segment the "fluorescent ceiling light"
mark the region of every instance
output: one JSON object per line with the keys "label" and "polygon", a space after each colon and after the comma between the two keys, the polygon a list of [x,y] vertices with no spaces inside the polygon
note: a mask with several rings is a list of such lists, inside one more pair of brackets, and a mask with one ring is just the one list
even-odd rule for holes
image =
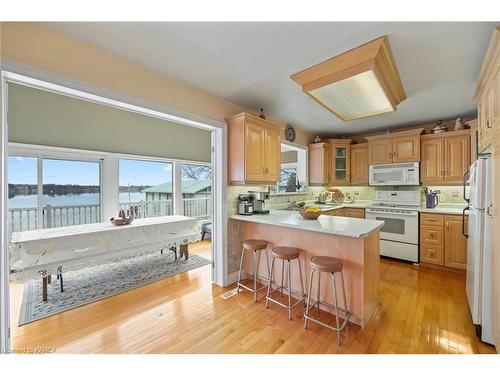
{"label": "fluorescent ceiling light", "polygon": [[382,37],[296,74],[290,78],[302,85],[304,91],[320,104],[344,121],[395,111],[398,104],[406,98],[395,63],[392,56],[386,37]]}

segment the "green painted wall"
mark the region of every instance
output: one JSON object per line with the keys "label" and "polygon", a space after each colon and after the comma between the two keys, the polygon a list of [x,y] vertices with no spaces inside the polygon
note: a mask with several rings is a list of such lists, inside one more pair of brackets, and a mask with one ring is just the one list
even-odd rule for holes
{"label": "green painted wall", "polygon": [[15,84],[8,84],[8,105],[9,141],[14,142],[100,151],[200,161],[210,161],[210,132],[203,130],[97,104]]}

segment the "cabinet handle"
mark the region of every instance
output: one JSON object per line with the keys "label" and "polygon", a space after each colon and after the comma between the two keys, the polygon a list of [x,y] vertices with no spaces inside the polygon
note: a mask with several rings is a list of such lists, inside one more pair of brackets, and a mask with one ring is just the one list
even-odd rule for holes
{"label": "cabinet handle", "polygon": [[440,173],[441,176],[444,176],[444,170],[441,170]]}
{"label": "cabinet handle", "polygon": [[491,128],[490,121],[488,118],[486,121],[486,126],[487,128]]}
{"label": "cabinet handle", "polygon": [[450,231],[449,230],[449,223],[447,220],[445,224],[446,230]]}

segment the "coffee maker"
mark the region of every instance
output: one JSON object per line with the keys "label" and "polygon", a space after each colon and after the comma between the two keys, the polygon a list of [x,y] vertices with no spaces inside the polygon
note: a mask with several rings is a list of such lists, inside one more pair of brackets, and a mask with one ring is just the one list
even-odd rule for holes
{"label": "coffee maker", "polygon": [[238,214],[243,215],[251,215],[254,213],[252,199],[251,195],[247,194],[240,194],[238,197]]}
{"label": "coffee maker", "polygon": [[265,208],[265,201],[270,198],[269,197],[269,191],[249,191],[253,205],[253,212],[256,214],[269,214],[270,210]]}

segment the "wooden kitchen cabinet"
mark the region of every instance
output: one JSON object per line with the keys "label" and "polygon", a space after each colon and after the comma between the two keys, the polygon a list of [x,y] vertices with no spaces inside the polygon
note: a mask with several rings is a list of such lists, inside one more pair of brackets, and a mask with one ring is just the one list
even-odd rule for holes
{"label": "wooden kitchen cabinet", "polygon": [[365,210],[362,208],[352,208],[342,207],[344,208],[331,209],[333,210],[323,212],[323,215],[334,216],[348,217],[357,218],[365,218]]}
{"label": "wooden kitchen cabinet", "polygon": [[463,130],[437,134],[421,135],[421,162],[420,167],[422,184],[431,186],[436,184],[453,185],[463,184],[463,177],[469,168],[471,157],[471,153],[470,130]]}
{"label": "wooden kitchen cabinet", "polygon": [[272,122],[260,118],[250,113],[243,112],[226,120],[228,124],[228,167],[229,181],[231,185],[275,184],[279,181],[280,173],[281,144],[280,133],[280,126]]}
{"label": "wooden kitchen cabinet", "polygon": [[399,163],[420,161],[420,135],[425,129],[421,128],[404,131],[400,131],[392,133],[388,133],[365,137],[368,141],[368,159],[370,165],[377,164],[382,164]]}
{"label": "wooden kitchen cabinet", "polygon": [[[467,265],[467,238],[463,235],[462,228],[462,217],[457,215],[445,215],[445,250],[444,265],[447,267],[456,268],[465,270]],[[464,226],[466,231],[468,227],[468,219],[466,216]]]}
{"label": "wooden kitchen cabinet", "polygon": [[393,162],[398,163],[418,161],[420,160],[420,134],[416,135],[408,136],[401,136],[393,138]]}
{"label": "wooden kitchen cabinet", "polygon": [[444,179],[444,138],[441,137],[437,138],[424,139],[422,136],[421,147],[421,159],[420,170],[421,180],[424,185],[430,185],[441,184]]}
{"label": "wooden kitchen cabinet", "polygon": [[318,143],[308,144],[309,177],[309,185],[314,186],[321,186],[328,185],[331,178],[331,147],[329,143],[325,142]]}
{"label": "wooden kitchen cabinet", "polygon": [[369,175],[368,152],[368,143],[362,143],[360,144],[351,145],[350,166],[350,181],[351,185],[368,185],[369,181]]}
{"label": "wooden kitchen cabinet", "polygon": [[382,139],[380,140],[368,141],[369,149],[369,164],[389,164],[393,162],[392,139]]}
{"label": "wooden kitchen cabinet", "polygon": [[330,139],[326,141],[330,144],[331,154],[331,164],[330,185],[348,185],[350,181],[350,145],[353,140],[347,139]]}
{"label": "wooden kitchen cabinet", "polygon": [[463,183],[464,174],[469,170],[470,162],[470,130],[465,130],[463,134],[457,134],[454,132],[450,132],[445,138],[445,149],[444,160],[445,162],[444,183]]}
{"label": "wooden kitchen cabinet", "polygon": [[[467,261],[467,239],[462,233],[462,215],[449,215],[420,213],[420,262],[426,263],[452,269],[465,270]],[[466,216],[465,227],[467,228],[468,221]]]}

